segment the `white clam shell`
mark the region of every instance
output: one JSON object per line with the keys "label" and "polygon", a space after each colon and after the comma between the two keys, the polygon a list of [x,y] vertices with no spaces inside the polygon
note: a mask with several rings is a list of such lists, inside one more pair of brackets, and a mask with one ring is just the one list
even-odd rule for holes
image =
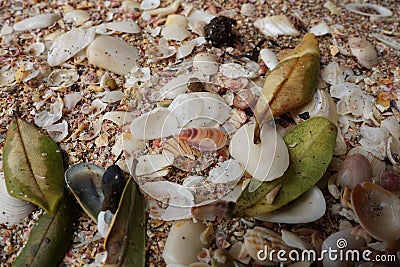
{"label": "white clam shell", "polygon": [[297,199],[292,202],[286,206],[282,208],[264,215],[256,217],[256,219],[263,221],[279,223],[297,224],[298,223],[307,223],[312,222],[317,220],[325,214],[326,208],[326,204],[323,193],[321,191],[317,186],[313,186],[312,188]]}
{"label": "white clam shell", "polygon": [[243,168],[242,167],[238,161],[231,159],[226,160],[226,161],[218,163],[218,167],[211,169],[209,174],[208,181],[214,183],[225,183],[238,182],[242,176],[244,172]]}
{"label": "white clam shell", "polygon": [[185,28],[179,25],[175,24],[170,24],[172,25],[166,25],[161,31],[161,36],[168,40],[182,41],[189,37],[191,35],[189,31]]}
{"label": "white clam shell", "polygon": [[210,22],[215,16],[215,15],[205,11],[196,9],[191,11],[188,17],[188,26],[191,31],[199,35],[200,36],[204,36],[204,26]]}
{"label": "white clam shell", "polygon": [[257,19],[254,24],[256,28],[257,28],[261,31],[260,32],[267,36],[289,35],[296,36],[300,35],[300,33],[292,24],[288,18],[284,15],[277,15],[275,16],[271,16]]}
{"label": "white clam shell", "polygon": [[53,124],[46,127],[46,130],[50,137],[56,142],[60,142],[65,138],[67,137],[68,133],[68,124],[64,119],[61,123]]}
{"label": "white clam shell", "polygon": [[98,36],[87,48],[87,55],[89,63],[105,69],[120,75],[125,75],[129,73],[129,72],[135,64],[135,62],[139,57],[137,49],[130,44],[122,40],[115,37],[107,36]]}
{"label": "white clam shell", "polygon": [[360,86],[354,83],[345,82],[341,82],[331,86],[330,89],[330,95],[335,98],[342,99],[342,98],[347,96],[347,97],[352,95],[353,93],[362,94],[362,90],[361,90]]}
{"label": "white clam shell", "polygon": [[66,87],[70,86],[80,79],[76,69],[55,69],[49,74],[48,78],[48,82],[49,86],[56,87]]}
{"label": "white clam shell", "polygon": [[310,29],[309,28],[309,33],[313,33],[316,36],[322,36],[328,34],[330,32],[330,28],[326,23],[322,23],[315,26]]}
{"label": "white clam shell", "polygon": [[145,10],[142,14],[142,18],[146,19],[145,20],[152,16],[153,16],[157,15],[161,17],[164,16],[174,13],[177,11],[181,4],[181,0],[177,0],[165,7],[148,10]]}
{"label": "white clam shell", "polygon": [[241,7],[240,13],[244,16],[254,16],[256,11],[256,6],[254,4],[250,3],[244,3]]}
{"label": "white clam shell", "polygon": [[237,130],[231,140],[230,147],[230,153],[234,159],[238,160],[250,175],[258,181],[270,181],[281,177],[288,167],[289,163],[289,155],[287,147],[281,136],[276,132],[274,128],[266,124],[261,129],[261,144],[254,144],[253,140],[255,124],[251,123],[247,123]]}
{"label": "white clam shell", "polygon": [[189,94],[181,94],[176,97],[171,103],[168,107],[172,114],[174,114],[177,119],[179,127],[186,127],[186,125],[194,119],[200,117],[203,112],[203,108],[204,104],[202,99],[195,94],[191,93]]}
{"label": "white clam shell", "polygon": [[185,58],[187,56],[191,54],[195,46],[193,43],[186,43],[188,44],[183,44],[177,49],[176,58],[179,59]]}
{"label": "white clam shell", "polygon": [[73,92],[75,93],[71,93],[64,96],[63,100],[65,108],[70,111],[71,110],[74,108],[75,108],[76,104],[80,101],[82,97],[82,93],[80,92]]}
{"label": "white clam shell", "polygon": [[39,56],[45,51],[45,47],[44,43],[40,42],[37,42],[32,44],[27,48],[27,52],[30,56],[34,57]]}
{"label": "white clam shell", "polygon": [[168,265],[173,264],[180,264],[186,266],[192,263],[197,261],[197,255],[204,246],[200,239],[200,234],[206,229],[205,225],[200,222],[195,223],[189,220],[175,222],[171,229],[165,244],[163,255],[165,261]]}
{"label": "white clam shell", "polygon": [[124,95],[124,92],[120,90],[114,90],[116,91],[111,91],[105,94],[100,100],[106,103],[114,103],[119,101],[123,99]]}
{"label": "white clam shell", "polygon": [[90,28],[86,30],[82,28],[75,28],[70,31],[63,34],[58,37],[52,44],[50,48],[47,60],[50,66],[55,66],[59,65],[72,57],[78,53],[87,46],[94,40],[95,36],[95,28]]}
{"label": "white clam shell", "polygon": [[193,67],[197,69],[202,73],[205,75],[212,75],[217,73],[219,68],[218,65],[215,55],[207,53],[199,53],[194,56],[193,61]]}
{"label": "white clam shell", "polygon": [[272,51],[266,48],[262,48],[260,52],[260,56],[266,66],[271,70],[275,68],[279,61],[278,60],[276,54]]}
{"label": "white clam shell", "polygon": [[226,63],[221,65],[220,64],[219,70],[224,76],[230,79],[236,79],[242,77],[248,78],[252,78],[254,75],[254,73],[250,70],[243,67],[239,64],[235,63]]}
{"label": "white clam shell", "polygon": [[10,225],[14,225],[19,224],[33,211],[34,205],[26,201],[20,200],[11,196],[8,192],[6,186],[6,182],[4,178],[4,173],[0,171],[0,224]]}
{"label": "white clam shell", "polygon": [[384,120],[381,123],[381,127],[385,127],[394,138],[394,139],[399,140],[400,140],[400,124],[396,119],[396,118],[391,116],[389,117],[388,117]]}
{"label": "white clam shell", "polygon": [[87,11],[83,10],[71,10],[64,15],[63,19],[68,23],[72,23],[76,26],[80,26],[90,19],[90,15]]}
{"label": "white clam shell", "polygon": [[349,38],[348,42],[350,47],[351,52],[357,59],[360,65],[366,68],[370,69],[374,66],[378,64],[378,58],[377,53],[373,45],[365,39],[361,38],[353,37],[355,38]]}
{"label": "white clam shell", "polygon": [[128,154],[129,155],[135,155],[146,148],[146,144],[144,140],[140,140],[133,137],[130,132],[125,132],[123,133],[117,137],[114,145],[111,150],[111,153],[116,156],[120,155],[121,151],[125,150]]}
{"label": "white clam shell", "polygon": [[141,29],[138,24],[134,21],[115,21],[113,22],[105,23],[98,26],[103,27],[114,32],[132,33],[133,34],[140,33],[141,31]]}
{"label": "white clam shell", "polygon": [[64,102],[58,101],[50,105],[50,112],[47,111],[43,111],[35,115],[34,122],[37,126],[42,127],[46,127],[54,123],[60,119],[62,115],[63,103]]}
{"label": "white clam shell", "polygon": [[188,21],[186,17],[182,15],[172,14],[170,15],[168,15],[168,16],[165,23],[166,26],[171,25],[177,25],[186,29],[188,25]]}
{"label": "white clam shell", "polygon": [[142,115],[132,121],[130,128],[131,133],[134,138],[139,139],[149,140],[171,136],[178,127],[178,123],[176,117],[167,109],[163,108],[159,108]]}
{"label": "white clam shell", "polygon": [[160,6],[160,2],[162,1],[158,0],[143,0],[140,5],[141,9],[144,10],[149,10],[158,8]]}
{"label": "white clam shell", "polygon": [[54,23],[62,17],[58,14],[52,13],[49,13],[45,14],[40,14],[20,21],[14,24],[13,29],[16,31],[20,31],[33,30],[48,27],[52,25]]}
{"label": "white clam shell", "polygon": [[183,74],[179,75],[171,80],[160,89],[161,99],[174,99],[181,94],[185,93],[187,89],[187,84],[190,78],[194,77],[199,79],[200,81],[204,81],[204,77],[201,72],[197,71],[198,72],[191,72],[187,74]]}
{"label": "white clam shell", "polygon": [[107,112],[103,115],[102,120],[109,120],[118,125],[118,126],[122,126],[131,123],[136,117],[136,116],[130,112],[122,111],[109,111],[111,112]]}
{"label": "white clam shell", "polygon": [[[376,17],[389,17],[393,15],[392,11],[382,6],[374,4],[366,3],[351,3],[345,5],[345,8],[350,11],[360,15]],[[373,12],[369,13],[364,10],[370,10]]]}
{"label": "white clam shell", "polygon": [[334,85],[345,82],[344,76],[339,64],[337,61],[332,61],[321,70],[321,76],[324,81],[332,85]]}
{"label": "white clam shell", "polygon": [[377,128],[379,127],[371,127],[364,124],[360,128],[361,138],[359,142],[364,150],[369,152],[373,155],[382,160],[386,159],[386,154],[387,142],[389,137],[389,133],[387,129],[383,127]]}
{"label": "white clam shell", "polygon": [[145,155],[138,157],[138,162],[136,168],[136,176],[147,176],[145,175],[156,173],[156,172],[164,169],[172,165],[174,158],[174,156],[159,154],[151,154],[149,155]]}

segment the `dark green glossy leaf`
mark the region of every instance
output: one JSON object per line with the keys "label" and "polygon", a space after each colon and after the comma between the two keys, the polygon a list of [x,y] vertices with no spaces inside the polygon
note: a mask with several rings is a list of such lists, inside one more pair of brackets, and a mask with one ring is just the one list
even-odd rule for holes
{"label": "dark green glossy leaf", "polygon": [[[310,189],[322,177],[331,161],[334,152],[337,130],[336,126],[325,117],[314,117],[298,125],[285,135],[284,140],[289,149],[290,164],[288,169],[283,176],[275,180],[267,182],[263,182],[255,191],[251,192],[246,188],[242,193],[233,209],[233,216],[240,217],[259,216],[280,208],[297,198]],[[281,184],[281,188],[271,204],[266,198],[267,194]],[[228,214],[232,212],[232,210],[228,210]]]}
{"label": "dark green glossy leaf", "polygon": [[72,194],[68,193],[57,208],[52,214],[42,214],[37,223],[32,229],[27,243],[12,265],[14,267],[26,266],[33,267],[45,267],[58,266],[59,262],[64,256],[72,241],[74,230],[74,224],[77,220],[80,213],[80,210]]}
{"label": "dark green glossy leaf", "polygon": [[38,128],[17,117],[12,123],[8,131],[4,147],[4,155],[3,166],[8,192],[14,197],[37,204],[48,213],[52,213],[57,206],[64,193],[64,170],[61,152],[53,140],[48,136],[40,132]]}

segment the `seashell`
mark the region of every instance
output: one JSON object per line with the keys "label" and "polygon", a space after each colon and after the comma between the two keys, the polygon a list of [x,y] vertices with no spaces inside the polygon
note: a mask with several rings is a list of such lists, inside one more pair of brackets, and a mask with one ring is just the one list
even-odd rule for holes
{"label": "seashell", "polygon": [[300,35],[300,33],[292,24],[288,18],[284,15],[276,15],[257,19],[254,24],[256,28],[260,30],[261,33],[268,37],[270,36],[287,35],[296,36]]}
{"label": "seashell", "polygon": [[256,13],[256,6],[254,4],[250,3],[243,3],[241,7],[240,13],[244,16],[254,16]]}
{"label": "seashell", "polygon": [[192,217],[191,211],[193,206],[195,205],[194,198],[192,194],[189,190],[182,186],[178,184],[167,181],[161,181],[157,182],[147,182],[140,186],[140,189],[155,200],[163,203],[168,205],[167,208],[160,208],[160,204],[153,203],[150,209],[150,217],[167,221],[176,220],[187,219]]}
{"label": "seashell", "polygon": [[219,129],[215,128],[186,128],[184,129],[180,129],[174,132],[173,135],[174,137],[184,141],[198,149],[204,151],[214,151],[219,149],[226,145],[227,137],[223,131]]}
{"label": "seashell", "polygon": [[171,166],[174,159],[174,156],[158,154],[148,154],[150,155],[145,155],[138,157],[138,162],[136,166],[136,173],[135,171],[136,176],[144,176],[148,175],[153,174],[170,166]]}
{"label": "seashell", "polygon": [[49,50],[47,61],[48,61],[49,66],[55,66],[59,65],[77,54],[94,40],[95,36],[95,28],[90,28],[86,30],[82,28],[75,28],[59,36],[52,44]]}
{"label": "seashell", "polygon": [[42,127],[46,127],[54,123],[59,120],[62,116],[63,102],[59,101],[57,101],[50,105],[50,112],[46,111],[42,111],[42,112],[36,114],[34,118],[34,122],[37,126]]}
{"label": "seashell", "polygon": [[302,119],[302,115],[307,112],[309,118],[318,116],[322,116],[327,118],[336,125],[338,124],[338,114],[336,109],[336,105],[331,97],[329,93],[321,89],[317,89],[313,96],[312,100],[298,109],[291,112],[293,118],[297,124],[304,121],[304,116]]}
{"label": "seashell", "polygon": [[48,27],[55,23],[55,22],[61,18],[62,17],[58,14],[52,13],[49,13],[45,14],[40,14],[20,21],[14,24],[13,29],[16,31],[22,31],[33,30]]}
{"label": "seashell", "polygon": [[34,205],[26,201],[21,200],[13,197],[7,192],[6,182],[4,178],[4,173],[0,171],[0,224],[4,224],[9,226],[14,225],[20,224],[29,214],[31,214],[34,209]]}
{"label": "seashell", "polygon": [[353,37],[355,38],[350,38],[348,39],[348,43],[350,47],[351,52],[357,59],[360,65],[366,68],[370,69],[374,66],[378,64],[378,58],[377,53],[373,45],[365,39],[361,38],[359,38]]}
{"label": "seashell", "polygon": [[176,97],[171,103],[168,108],[172,114],[176,116],[178,123],[179,127],[184,127],[194,119],[200,117],[203,112],[203,108],[204,104],[202,99],[195,94],[181,94]]}
{"label": "seashell", "polygon": [[389,136],[389,138],[387,144],[387,156],[390,161],[393,165],[394,167],[400,170],[400,143],[399,139],[392,137],[394,136]]}
{"label": "seashell", "polygon": [[99,36],[92,42],[91,42],[86,51],[89,63],[104,69],[108,70],[117,74],[124,75],[128,74],[129,72],[135,64],[135,62],[139,57],[137,49],[130,44],[122,40],[115,37],[105,36]]}
{"label": "seashell", "polygon": [[378,240],[387,242],[389,246],[400,239],[400,226],[398,218],[400,218],[400,199],[394,194],[375,184],[367,182],[359,184],[352,190],[351,199],[355,213],[361,226],[365,229],[367,233]]}
{"label": "seashell", "polygon": [[[160,17],[168,15],[176,12],[179,8],[181,4],[180,0],[176,0],[169,5],[165,7],[162,8],[158,8],[150,10],[146,10],[142,13],[142,17],[146,18],[150,16],[153,16],[157,15]],[[151,1],[155,1],[153,0],[148,0]]]}
{"label": "seashell", "polygon": [[135,1],[131,0],[124,0],[126,1],[122,1],[121,7],[122,9],[135,10],[139,10],[141,8],[139,3]]}
{"label": "seashell", "polygon": [[320,189],[316,186],[313,186],[312,188],[297,199],[292,202],[287,206],[267,214],[256,217],[256,219],[263,221],[279,223],[286,223],[290,224],[307,223],[315,221],[322,217],[325,213],[326,209],[326,204],[324,196]]}
{"label": "seashell", "polygon": [[46,127],[46,130],[50,137],[56,142],[61,142],[68,134],[68,125],[66,121],[64,119],[61,123],[53,124]]}
{"label": "seashell", "polygon": [[183,15],[171,14],[172,15],[168,15],[165,24],[166,26],[173,25],[177,25],[181,27],[186,29],[188,25],[187,25],[188,23],[187,18],[184,16]]}
{"label": "seashell", "polygon": [[339,63],[336,61],[332,61],[321,70],[321,73],[320,73],[323,80],[331,85],[334,85],[345,82],[345,78],[344,77],[343,72],[340,67]]}
{"label": "seashell", "polygon": [[4,23],[0,31],[0,36],[9,35],[12,33],[13,33],[13,27],[11,27],[8,23]]}
{"label": "seashell", "polygon": [[160,5],[160,0],[145,0],[140,4],[140,8],[143,10],[150,10],[158,8]]}
{"label": "seashell", "polygon": [[150,140],[167,137],[173,134],[178,127],[178,123],[177,119],[174,114],[167,109],[163,108],[158,108],[144,114],[133,120],[130,126],[130,130],[133,137],[137,139],[146,140]]}
{"label": "seashell", "polygon": [[250,107],[255,107],[256,97],[253,92],[249,89],[241,89],[235,96],[233,102],[233,106],[240,110],[244,110]]}
{"label": "seashell", "polygon": [[177,157],[182,156],[187,157],[193,159],[198,158],[201,154],[201,152],[193,147],[189,145],[184,141],[180,139],[175,138],[171,138],[162,144],[163,149],[162,153],[165,155],[169,155]]}
{"label": "seashell", "polygon": [[379,176],[379,185],[385,189],[391,191],[395,191],[400,190],[400,175],[393,171],[385,170],[381,172]]}
{"label": "seashell", "polygon": [[324,7],[328,9],[330,11],[331,15],[335,15],[339,14],[339,10],[337,6],[332,2],[328,0],[328,2],[327,0],[323,6]]}
{"label": "seashell", "polygon": [[[274,128],[266,124],[261,129],[261,144],[253,144],[253,137],[255,124],[251,123],[247,123],[237,130],[231,140],[229,148],[230,149],[230,153],[234,159],[238,160],[241,164],[252,177],[259,181],[270,181],[281,177],[288,167],[289,163],[289,154],[285,143],[280,135],[278,135]],[[271,153],[272,150],[276,153]],[[278,158],[280,160],[274,160]]]}
{"label": "seashell", "polygon": [[74,84],[79,78],[79,76],[76,70],[77,69],[55,69],[49,74],[48,79],[48,85],[54,87],[68,87]]}
{"label": "seashell", "polygon": [[[282,239],[280,235],[268,229],[256,226],[252,229],[247,230],[244,236],[244,246],[251,258],[253,258],[256,262],[260,262],[261,260],[259,256],[261,250],[267,253],[266,248],[270,251],[274,250],[276,251],[280,250],[289,251],[289,248]],[[272,259],[266,255],[261,254],[267,258],[262,263],[266,264],[270,264],[275,262],[279,262],[275,254]]]}
{"label": "seashell", "polygon": [[122,100],[125,95],[123,91],[119,90],[114,90],[116,91],[111,91],[106,93],[101,99],[102,102],[107,103],[114,103],[119,101]]}
{"label": "seashell", "polygon": [[188,80],[187,85],[188,90],[192,92],[200,92],[204,90],[204,85],[201,80],[195,77],[193,77]]}
{"label": "seashell", "polygon": [[[329,236],[323,241],[321,249],[325,251],[332,250],[338,250],[345,255],[349,255],[346,251],[352,251],[357,250],[361,252],[361,248],[366,245],[365,239],[351,234],[353,230],[352,228],[345,230],[334,233]],[[331,259],[328,257],[324,257],[323,262],[323,267],[335,267],[352,266],[355,264],[349,261],[346,262],[344,257],[342,261]]]}
{"label": "seashell", "polygon": [[70,23],[71,23],[75,26],[80,26],[90,19],[90,15],[87,11],[83,10],[71,10],[65,14],[63,18],[65,22]]}
{"label": "seashell", "polygon": [[138,24],[134,21],[130,20],[131,21],[117,21],[106,23],[99,25],[100,26],[112,31],[119,32],[136,34],[141,32],[141,29]]}
{"label": "seashell", "polygon": [[182,221],[178,221],[174,223],[171,229],[165,244],[164,250],[162,254],[165,261],[168,265],[173,264],[185,265],[186,266],[197,261],[197,255],[204,246],[200,240],[199,236],[206,228],[204,224],[200,222],[195,223],[190,220],[186,220]]}
{"label": "seashell", "polygon": [[115,143],[111,150],[111,153],[115,156],[119,156],[123,150],[129,155],[132,156],[138,155],[140,151],[144,150],[146,146],[145,141],[136,139],[132,136],[130,132],[124,132],[116,138]]}
{"label": "seashell", "polygon": [[331,86],[330,89],[330,96],[336,98],[341,99],[344,97],[350,97],[351,95],[358,94],[362,94],[362,90],[361,90],[360,86],[354,83],[344,82],[340,82],[342,83],[335,83],[337,84]]}
{"label": "seashell", "polygon": [[229,91],[234,92],[240,91],[242,89],[246,88],[249,83],[249,81],[248,79],[244,77],[239,77],[241,78],[233,79],[226,79],[222,81],[222,86],[229,90]]}
{"label": "seashell", "polygon": [[217,167],[210,170],[209,174],[208,181],[215,184],[221,183],[225,184],[226,183],[232,183],[232,181],[235,185],[241,178],[244,172],[244,171],[238,161],[231,159],[229,159],[223,162],[219,162]]}
{"label": "seashell", "polygon": [[4,89],[8,91],[13,89],[12,88],[18,83],[15,80],[14,76],[15,70],[11,69],[8,69],[4,67],[0,69],[0,89],[2,90]]}
{"label": "seashell", "polygon": [[394,139],[399,140],[400,138],[400,123],[393,117],[387,117],[386,119],[381,122],[381,127],[385,127],[393,137]]}
{"label": "seashell", "polygon": [[210,23],[211,20],[216,17],[215,15],[210,13],[203,10],[199,10],[195,9],[196,10],[192,10],[187,18],[188,20],[188,26],[191,31],[199,35],[200,36],[204,36],[204,26]]}
{"label": "seashell", "polygon": [[94,164],[88,163],[79,163],[71,166],[65,173],[65,179],[67,186],[75,196],[81,206],[88,215],[96,222],[99,214],[101,210],[104,197],[103,193],[101,189],[101,183],[102,177],[106,170]]}
{"label": "seashell", "polygon": [[183,74],[179,75],[171,80],[161,88],[160,89],[161,99],[174,99],[178,97],[180,95],[186,92],[187,88],[187,84],[189,80],[190,79],[194,77],[198,78],[200,81],[204,80],[204,75],[200,72],[191,72],[187,74]]}
{"label": "seashell", "polygon": [[40,56],[45,50],[45,45],[41,42],[37,42],[32,44],[26,50],[28,55],[34,57]]}
{"label": "seashell", "polygon": [[399,42],[394,38],[380,34],[371,34],[371,36],[377,39],[387,45],[393,48],[393,49],[400,50],[400,42]]}
{"label": "seashell", "polygon": [[70,111],[75,108],[76,104],[81,100],[82,96],[81,92],[73,92],[75,93],[71,93],[64,96],[63,100],[65,108]]}
{"label": "seashell", "polygon": [[162,37],[168,40],[182,41],[191,36],[190,32],[187,29],[176,24],[172,24],[164,27],[161,31],[161,33]]}
{"label": "seashell", "polygon": [[197,69],[204,75],[212,75],[217,73],[219,68],[218,65],[216,58],[213,54],[205,53],[199,53],[194,56],[193,61],[193,67]]}
{"label": "seashell", "polygon": [[270,50],[266,48],[264,48],[260,50],[260,56],[266,66],[271,70],[275,68],[278,64],[278,59],[275,53]]}
{"label": "seashell", "polygon": [[97,221],[97,229],[101,236],[104,238],[107,236],[109,228],[110,228],[114,215],[108,210],[104,211],[100,211]]}
{"label": "seashell", "polygon": [[111,112],[107,112],[103,115],[102,120],[107,120],[111,121],[119,126],[122,126],[131,123],[136,117],[137,116],[131,113],[132,112],[120,111],[109,111]]}
{"label": "seashell", "polygon": [[226,64],[221,64],[219,68],[219,72],[229,79],[236,79],[242,77],[249,78],[253,78],[255,74],[250,70],[243,67],[239,64],[235,63],[224,63]]}
{"label": "seashell", "polygon": [[388,9],[382,6],[374,4],[364,3],[352,3],[350,4],[346,4],[345,7],[348,10],[357,14],[374,17],[388,17],[392,16],[393,12]]}
{"label": "seashell", "polygon": [[307,242],[302,239],[296,234],[284,229],[281,230],[282,238],[282,239],[288,246],[300,249],[301,250],[312,250],[313,248],[311,244]]}
{"label": "seashell", "polygon": [[389,137],[389,132],[383,127],[379,127],[381,128],[366,126],[364,123],[360,128],[361,138],[359,142],[362,146],[364,150],[369,152],[373,155],[382,160],[386,159],[387,153],[387,141]]}
{"label": "seashell", "polygon": [[[133,73],[129,74],[129,78],[126,81],[126,83],[132,85],[132,86],[139,82],[145,82],[150,80],[151,78],[150,68],[148,67],[144,67],[146,68],[139,68],[134,72]],[[132,70],[130,71],[132,72]]]}
{"label": "seashell", "polygon": [[176,57],[176,59],[181,59],[186,57],[190,55],[192,52],[195,46],[196,45],[191,42],[189,43],[180,45],[177,50]]}
{"label": "seashell", "polygon": [[313,27],[307,32],[312,33],[316,36],[322,36],[328,34],[330,31],[330,27],[326,24],[324,22]]}
{"label": "seashell", "polygon": [[366,157],[361,154],[353,154],[347,156],[343,162],[341,167],[337,174],[337,184],[343,187],[347,186],[351,190],[358,184],[362,182],[368,182],[372,181],[372,175],[370,163]]}

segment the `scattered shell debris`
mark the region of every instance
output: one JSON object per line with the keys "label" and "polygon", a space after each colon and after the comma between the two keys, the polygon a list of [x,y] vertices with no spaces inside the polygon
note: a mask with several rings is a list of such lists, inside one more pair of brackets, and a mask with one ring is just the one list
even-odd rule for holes
{"label": "scattered shell debris", "polygon": [[[185,0],[101,1],[26,1],[14,0],[1,3],[0,28],[0,201],[0,266],[11,266],[27,240],[30,231],[44,211],[30,204],[10,197],[5,186],[2,163],[7,129],[14,115],[18,115],[42,129],[57,143],[69,168],[65,175],[66,183],[86,209],[77,223],[74,239],[61,264],[65,266],[100,266],[107,255],[103,244],[108,228],[108,215],[98,208],[102,198],[97,180],[112,163],[135,177],[146,200],[146,267],[187,266],[191,267],[222,266],[309,266],[319,263],[289,261],[284,263],[275,257],[264,261],[257,256],[264,249],[302,252],[310,249],[318,253],[323,249],[336,248],[340,239],[348,241],[346,249],[371,250],[374,255],[392,255],[399,265],[400,155],[400,78],[399,5],[395,0],[370,3],[343,1],[189,1]],[[288,130],[317,115],[329,118],[338,128],[334,157],[324,177],[306,193],[283,208],[256,218],[226,218],[224,214],[227,207],[236,201],[247,184],[252,192],[264,181],[277,182],[290,165],[290,154],[282,137]],[[317,90],[307,104],[264,124],[261,130],[261,144],[253,144],[255,121],[252,109],[260,96],[265,77],[308,32],[315,35],[319,43],[321,72]],[[271,205],[282,188],[279,184],[266,196]],[[324,259],[323,266],[342,266]],[[92,180],[82,179],[91,170]]]}

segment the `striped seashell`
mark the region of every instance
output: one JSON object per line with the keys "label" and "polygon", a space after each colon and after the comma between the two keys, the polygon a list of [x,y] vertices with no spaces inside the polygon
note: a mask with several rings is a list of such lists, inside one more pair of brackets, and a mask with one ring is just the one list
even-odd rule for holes
{"label": "striped seashell", "polygon": [[184,128],[186,129],[181,129],[175,132],[173,136],[188,143],[190,145],[200,150],[205,151],[213,151],[217,150],[221,148],[226,145],[227,138],[225,134],[222,130],[215,128]]}
{"label": "striped seashell", "polygon": [[187,157],[193,159],[197,158],[201,156],[201,152],[197,149],[189,145],[189,144],[182,140],[177,138],[171,138],[164,142],[162,146],[163,148],[163,153],[164,155],[181,156]]}

